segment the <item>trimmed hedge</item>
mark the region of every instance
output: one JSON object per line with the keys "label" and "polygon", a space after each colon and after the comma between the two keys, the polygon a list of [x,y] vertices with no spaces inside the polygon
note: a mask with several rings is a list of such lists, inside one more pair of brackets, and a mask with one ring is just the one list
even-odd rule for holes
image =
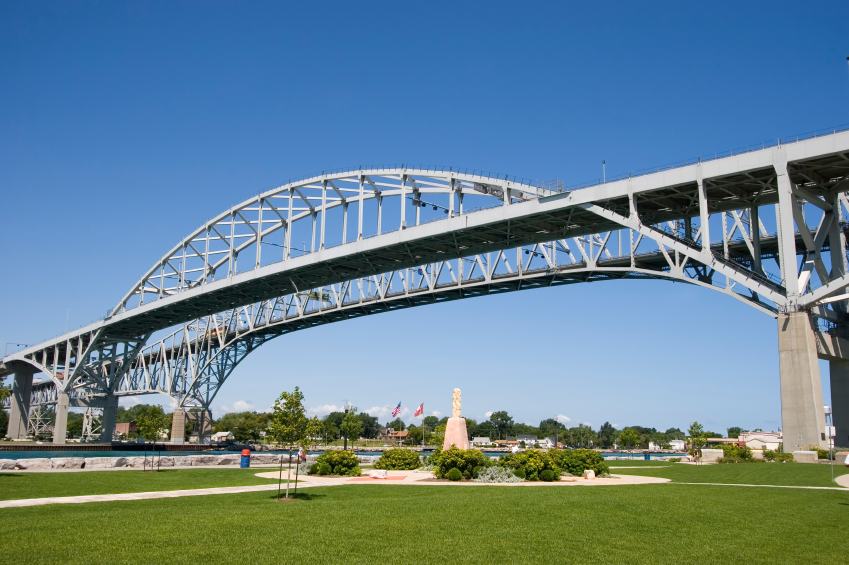
{"label": "trimmed hedge", "polygon": [[361,472],[358,459],[354,453],[350,451],[334,451],[325,452],[317,458],[315,463],[310,470],[312,474],[321,475],[360,476]]}
{"label": "trimmed hedge", "polygon": [[597,477],[602,475],[609,474],[609,467],[607,466],[601,453],[591,449],[575,449],[573,450],[553,450],[549,452],[554,460],[556,465],[561,472],[567,472],[572,475],[577,476],[582,476],[585,470],[593,470]]}
{"label": "trimmed hedge", "polygon": [[379,459],[374,465],[374,469],[397,470],[412,470],[420,467],[420,459],[418,453],[407,449],[391,449],[384,452]]}
{"label": "trimmed hedge", "polygon": [[[509,468],[518,476],[530,481],[547,480],[558,480],[560,474],[564,472],[577,476],[582,475],[585,470],[593,470],[597,477],[610,472],[600,453],[590,449],[564,450],[551,450],[546,452],[533,449],[521,453],[504,455],[499,461],[499,465]],[[551,479],[543,478],[543,474],[548,477],[547,471],[551,472]]]}
{"label": "trimmed hedge", "polygon": [[447,478],[452,481],[459,481],[464,477],[459,469],[455,467],[450,469],[450,470],[447,474]]}
{"label": "trimmed hedge", "polygon": [[430,461],[435,464],[434,473],[435,477],[440,478],[445,478],[452,469],[458,469],[462,477],[468,479],[472,478],[475,467],[487,467],[493,464],[490,458],[477,449],[462,450],[453,445],[450,449],[444,451],[438,450],[430,457]]}

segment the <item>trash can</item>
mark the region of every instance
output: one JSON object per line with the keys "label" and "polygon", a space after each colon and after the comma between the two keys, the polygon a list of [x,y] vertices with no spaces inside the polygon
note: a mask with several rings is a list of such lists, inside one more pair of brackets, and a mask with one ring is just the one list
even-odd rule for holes
{"label": "trash can", "polygon": [[646,453],[645,455],[644,453],[644,460],[649,461],[651,460],[650,454]]}
{"label": "trash can", "polygon": [[243,449],[241,453],[241,457],[240,468],[250,468],[250,453],[251,453],[249,449]]}

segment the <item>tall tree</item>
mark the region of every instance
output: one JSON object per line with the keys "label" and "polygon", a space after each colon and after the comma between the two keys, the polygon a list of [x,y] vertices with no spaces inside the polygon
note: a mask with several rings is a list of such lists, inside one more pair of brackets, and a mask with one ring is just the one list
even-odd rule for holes
{"label": "tall tree", "polygon": [[403,431],[406,429],[406,425],[404,423],[399,417],[394,420],[386,423],[385,428],[390,428],[396,431]]}
{"label": "tall tree", "polygon": [[495,427],[498,432],[498,438],[503,439],[512,433],[514,424],[513,418],[505,411],[499,411],[491,413],[489,420]]}
{"label": "tall tree", "polygon": [[678,428],[669,428],[665,432],[669,440],[684,440],[685,434]]}
{"label": "tall tree", "polygon": [[423,423],[428,429],[433,430],[439,422],[439,418],[435,416],[427,416],[423,418]]}
{"label": "tall tree", "polygon": [[600,428],[597,435],[600,447],[608,448],[611,447],[614,443],[616,433],[616,429],[609,422],[605,422]]}
{"label": "tall tree", "polygon": [[[287,445],[289,453],[289,470],[287,477],[286,497],[288,499],[291,468],[291,451],[293,446],[304,439],[307,421],[303,404],[304,395],[297,386],[292,393],[284,391],[274,403],[270,425],[271,435],[278,443]],[[281,458],[280,475],[282,479],[282,456]]]}
{"label": "tall tree", "polygon": [[635,447],[640,443],[640,435],[636,429],[632,428],[627,428],[622,431],[619,437],[619,443],[627,449],[631,449]]}
{"label": "tall tree", "polygon": [[360,419],[363,425],[362,427],[361,436],[370,439],[378,438],[379,426],[378,418],[365,413],[358,413],[356,418]]}
{"label": "tall tree", "polygon": [[740,434],[744,432],[743,431],[741,427],[731,427],[727,429],[727,433],[729,438],[739,438]]}
{"label": "tall tree", "polygon": [[136,416],[134,420],[138,431],[139,437],[147,439],[155,442],[159,437],[160,432],[165,426],[166,417],[163,408],[159,405],[146,406],[146,409]]}

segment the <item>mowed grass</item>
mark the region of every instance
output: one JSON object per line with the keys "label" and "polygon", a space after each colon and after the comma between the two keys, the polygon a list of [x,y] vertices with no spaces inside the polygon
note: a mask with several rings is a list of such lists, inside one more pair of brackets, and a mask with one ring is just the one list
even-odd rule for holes
{"label": "mowed grass", "polygon": [[[840,487],[831,480],[831,466],[822,464],[786,463],[751,463],[696,465],[673,463],[668,463],[664,466],[650,462],[610,462],[611,474],[651,476],[666,478],[676,482],[769,485],[790,486],[805,486]],[[834,477],[846,474],[849,470],[845,466],[834,465]],[[620,466],[637,468],[615,469]]]}
{"label": "mowed grass", "polygon": [[277,503],[270,492],[169,499],[3,509],[2,543],[5,563],[48,564],[216,564],[343,563],[347,565],[399,563],[443,564],[723,564],[844,563],[849,549],[845,528],[849,520],[849,491],[737,488],[674,484],[582,487],[421,486],[352,485],[303,489],[301,501]]}
{"label": "mowed grass", "polygon": [[[0,500],[126,493],[269,484],[269,480],[256,477],[255,473],[274,469],[241,469],[235,468],[213,469],[176,469],[172,468],[153,473],[146,473],[142,470],[41,473],[32,472],[0,473]],[[284,467],[283,475],[284,481],[287,475]]]}

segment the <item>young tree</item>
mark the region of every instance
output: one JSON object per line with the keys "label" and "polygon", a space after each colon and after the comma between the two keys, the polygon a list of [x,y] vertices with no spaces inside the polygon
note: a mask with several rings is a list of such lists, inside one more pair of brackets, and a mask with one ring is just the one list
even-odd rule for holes
{"label": "young tree", "polygon": [[163,408],[159,405],[148,405],[144,411],[139,411],[134,420],[138,431],[139,437],[147,439],[155,442],[159,437],[160,431],[164,428],[166,419]]}
{"label": "young tree", "polygon": [[[288,446],[289,460],[289,471],[287,475],[286,499],[289,494],[289,479],[291,471],[291,451],[293,446],[304,439],[307,421],[303,404],[304,395],[297,386],[292,393],[284,391],[275,402],[270,423],[271,436],[280,444]],[[280,476],[282,481],[282,456],[281,458]]]}
{"label": "young tree", "polygon": [[689,437],[689,442],[695,455],[696,450],[700,449],[707,444],[707,440],[705,436],[705,432],[703,426],[697,422],[693,422],[690,426],[688,431]]}
{"label": "young tree", "polygon": [[446,424],[441,424],[436,426],[433,433],[430,437],[431,444],[441,448],[443,446],[445,438]]}
{"label": "young tree", "polygon": [[640,443],[640,434],[633,428],[627,428],[623,430],[619,437],[619,443],[627,449],[633,448]]}
{"label": "young tree", "polygon": [[353,447],[353,443],[360,435],[364,423],[357,416],[357,407],[352,407],[341,423],[340,428],[346,435],[346,436],[352,443],[352,449]]}

